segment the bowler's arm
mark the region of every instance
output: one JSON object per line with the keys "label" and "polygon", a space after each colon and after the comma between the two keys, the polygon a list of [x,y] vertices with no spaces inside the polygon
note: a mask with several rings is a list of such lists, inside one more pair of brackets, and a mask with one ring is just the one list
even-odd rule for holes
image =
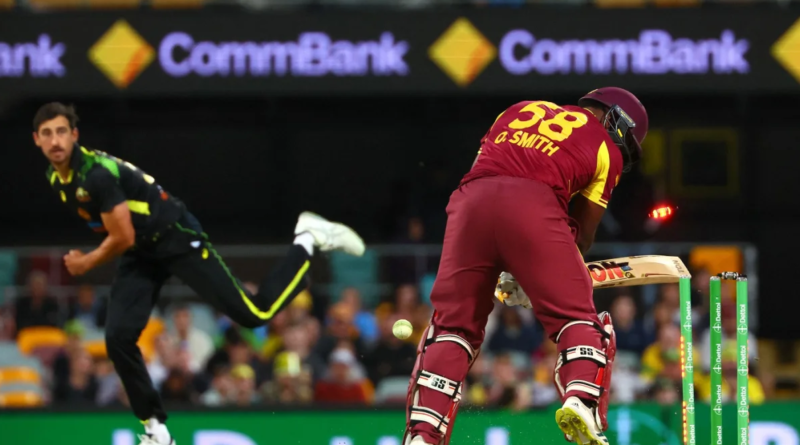
{"label": "bowler's arm", "polygon": [[102,222],[108,233],[103,242],[94,250],[86,255],[87,256],[92,268],[103,264],[116,258],[121,255],[135,244],[135,230],[133,225],[129,208],[127,202],[123,202],[113,207],[109,212],[101,213]]}

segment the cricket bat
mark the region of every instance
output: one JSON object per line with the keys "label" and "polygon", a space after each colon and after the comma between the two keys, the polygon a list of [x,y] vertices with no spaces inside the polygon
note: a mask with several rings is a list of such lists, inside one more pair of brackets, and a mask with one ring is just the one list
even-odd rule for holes
{"label": "cricket bat", "polygon": [[593,289],[601,288],[631,286],[668,283],[677,283],[681,277],[692,277],[679,257],[655,255],[644,255],[640,256],[631,256],[585,263],[593,282]]}

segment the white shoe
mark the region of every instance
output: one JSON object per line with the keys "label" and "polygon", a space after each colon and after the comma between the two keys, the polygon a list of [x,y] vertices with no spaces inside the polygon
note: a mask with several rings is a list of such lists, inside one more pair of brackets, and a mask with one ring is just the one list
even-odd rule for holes
{"label": "white shoe", "polygon": [[303,212],[299,216],[295,231],[295,236],[308,231],[315,239],[315,246],[324,252],[334,250],[340,250],[351,255],[362,257],[365,251],[365,244],[359,235],[351,228],[343,224],[329,221],[322,217],[311,212]]}
{"label": "white shoe", "polygon": [[433,445],[426,442],[425,443],[421,436],[415,436],[411,441],[409,444],[410,445]]}
{"label": "white shoe", "polygon": [[568,398],[561,409],[557,410],[556,415],[556,422],[563,433],[567,436],[567,440],[571,439],[575,441],[580,445],[609,445],[608,440],[600,427],[595,415],[595,409],[589,408],[578,398],[573,396]]}
{"label": "white shoe", "polygon": [[154,435],[148,434],[142,434],[137,436],[140,441],[140,445],[175,445],[175,440],[171,438],[169,443],[165,444],[158,441]]}

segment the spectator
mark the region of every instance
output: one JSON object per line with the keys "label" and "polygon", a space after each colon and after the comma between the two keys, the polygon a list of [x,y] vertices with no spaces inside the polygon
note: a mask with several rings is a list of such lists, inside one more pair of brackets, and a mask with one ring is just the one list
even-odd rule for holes
{"label": "spectator", "polygon": [[169,372],[161,387],[161,394],[162,400],[166,403],[189,403],[193,401],[192,387],[191,380],[191,375],[183,369],[173,368]]}
{"label": "spectator", "polygon": [[130,403],[123,385],[122,386],[121,380],[117,377],[115,384],[115,395],[111,401],[105,407],[112,408],[119,408],[130,409]]}
{"label": "spectator", "polygon": [[302,363],[300,356],[293,352],[281,352],[276,358],[273,373],[274,379],[262,386],[262,390],[265,400],[273,403],[288,404],[304,404],[312,402],[314,397],[314,392],[311,385],[312,380],[310,371]]}
{"label": "spectator", "polygon": [[10,341],[14,339],[16,331],[15,321],[9,309],[5,307],[0,307],[0,341]]}
{"label": "spectator", "polygon": [[155,387],[160,387],[169,374],[169,370],[174,366],[178,351],[175,344],[169,340],[167,334],[163,333],[154,338],[154,345],[155,353],[153,358],[146,366],[152,382]]}
{"label": "spectator", "polygon": [[[395,313],[399,318],[406,319],[410,321],[414,318],[417,306],[420,304],[419,293],[416,286],[412,284],[403,284],[396,289],[393,301],[381,303],[376,310],[376,317],[379,319],[387,317]],[[408,340],[413,343],[417,343],[414,340]]]}
{"label": "spectator", "polygon": [[648,338],[653,339],[657,337],[663,326],[674,323],[672,316],[674,312],[670,309],[668,305],[662,302],[657,302],[653,308],[651,316],[647,324],[646,331]]}
{"label": "spectator", "polygon": [[[727,403],[736,400],[736,393],[738,372],[738,353],[735,341],[726,343],[723,339],[722,362],[721,366],[722,382],[722,402]],[[748,375],[748,395],[750,404],[754,405],[758,405],[763,403],[765,399],[765,392],[760,380],[755,375]],[[711,399],[711,388],[710,375],[705,372],[695,374],[695,385],[697,389],[697,398],[708,403]]]}
{"label": "spectator", "polygon": [[214,369],[210,386],[200,397],[200,402],[205,406],[214,407],[218,407],[226,405],[233,399],[233,381],[228,368],[224,366],[219,366]]}
{"label": "spectator", "polygon": [[71,320],[76,319],[81,321],[86,328],[91,329],[97,329],[103,327],[105,323],[106,306],[105,299],[100,299],[96,298],[94,288],[90,285],[81,285],[78,289],[76,300],[70,303],[68,319]]}
{"label": "spectator", "polygon": [[413,370],[414,365],[416,358],[416,348],[407,342],[397,339],[392,332],[393,325],[398,318],[394,316],[381,321],[380,338],[374,350],[365,356],[363,362],[367,370],[368,375],[371,381],[377,386],[383,378],[395,376],[409,376]]}
{"label": "spectator", "polygon": [[17,333],[23,329],[28,327],[39,326],[59,326],[59,309],[56,299],[48,295],[48,277],[44,272],[38,271],[33,271],[29,276],[29,282],[28,286],[29,296],[18,298],[15,305],[15,321]]}
{"label": "spectator", "polygon": [[664,380],[659,380],[651,389],[650,394],[651,398],[661,405],[673,406],[679,402],[681,397],[678,387],[675,387],[670,381]]}
{"label": "spectator", "polygon": [[301,323],[311,316],[311,312],[313,308],[313,298],[309,290],[307,289],[300,292],[289,305],[286,310],[288,314],[288,324],[297,324]]}
{"label": "spectator", "polygon": [[[289,324],[289,315],[288,311],[282,311],[275,315],[269,324],[269,327],[266,338],[260,350],[259,348],[261,358],[265,360],[271,360],[283,347],[283,335]],[[246,330],[240,329],[241,334],[246,334]]]}
{"label": "spectator", "polygon": [[98,392],[96,402],[99,406],[107,406],[113,403],[117,399],[118,395],[119,378],[114,370],[113,363],[107,358],[102,358],[95,361],[95,374],[98,384]]}
{"label": "spectator", "polygon": [[328,325],[325,332],[318,341],[315,352],[326,361],[331,354],[342,342],[352,344],[355,350],[355,355],[362,358],[366,352],[366,348],[357,329],[354,324],[354,319],[355,315],[351,307],[343,303],[338,303],[330,307],[328,321]]}
{"label": "spectator", "polygon": [[680,332],[678,327],[673,324],[666,324],[661,329],[656,342],[646,348],[642,358],[641,376],[644,381],[649,384],[660,384],[659,381],[663,381],[668,382],[665,384],[680,385]]}
{"label": "spectator", "polygon": [[417,308],[420,304],[420,299],[419,292],[416,286],[412,284],[405,284],[397,288],[394,311],[400,318],[404,318],[409,320],[413,319]]}
{"label": "spectator", "polygon": [[405,319],[412,323],[413,331],[411,336],[405,340],[415,346],[418,345],[422,335],[430,320],[431,308],[426,305],[421,304],[419,292],[417,286],[410,284],[404,284],[397,288],[394,303],[388,305],[384,304],[382,309],[380,306],[376,312],[382,313],[378,318],[383,318],[393,314],[402,319]]}
{"label": "spectator", "polygon": [[232,385],[233,389],[232,402],[238,406],[244,407],[252,405],[260,402],[260,398],[258,394],[255,390],[256,384],[256,379],[255,372],[252,367],[246,364],[238,364],[231,369]]}
{"label": "spectator", "polygon": [[496,356],[493,362],[491,375],[492,381],[488,394],[488,402],[490,406],[507,408],[513,406],[517,397],[517,390],[516,388],[519,383],[517,376],[517,372],[514,366],[511,356],[504,352],[503,354]]}
{"label": "spectator", "polygon": [[554,380],[554,371],[558,356],[558,352],[555,343],[548,339],[541,344],[541,356],[535,363],[533,370],[532,403],[533,406],[546,406],[560,399],[560,395],[553,384]]}
{"label": "spectator", "polygon": [[354,376],[357,362],[355,356],[350,350],[343,348],[338,348],[331,353],[330,364],[327,377],[316,384],[314,394],[315,402],[330,402],[366,405],[371,401],[371,384],[366,380]]}
{"label": "spectator", "polygon": [[485,406],[488,402],[488,390],[490,383],[488,372],[490,363],[485,354],[478,354],[468,372],[466,378],[466,391],[464,394],[466,404],[474,406]]}
{"label": "spectator", "polygon": [[519,352],[530,355],[538,348],[542,340],[542,335],[536,329],[534,324],[525,324],[520,316],[518,308],[503,306],[500,314],[501,318],[501,322],[492,336],[489,340],[487,346],[489,350],[495,353],[508,352]]}
{"label": "spectator", "polygon": [[237,364],[249,364],[254,361],[255,357],[251,345],[244,340],[238,330],[234,327],[230,327],[225,333],[225,342],[222,347],[214,353],[207,363],[206,370],[209,375],[214,375],[214,370],[221,366],[231,368]]}
{"label": "spectator", "polygon": [[616,403],[625,404],[629,404],[635,402],[642,393],[648,389],[646,384],[642,379],[639,373],[639,359],[640,355],[629,351],[619,351],[618,349],[613,367],[613,374],[611,384],[611,400]]}
{"label": "spectator", "polygon": [[372,345],[377,341],[379,336],[378,327],[374,313],[363,310],[360,292],[356,287],[349,287],[343,290],[340,300],[343,303],[350,306],[351,310],[355,313],[354,324],[359,331],[363,340],[368,345]]}
{"label": "spectator", "polygon": [[680,324],[680,292],[678,284],[671,283],[669,284],[663,284],[660,289],[659,299],[659,303],[663,304],[668,311],[669,312],[670,320],[675,323]]}
{"label": "spectator", "polygon": [[[226,315],[220,314],[217,320],[217,331],[215,337],[215,347],[220,348],[224,342],[224,333],[228,328],[233,327],[239,331],[243,339],[249,343],[255,351],[261,351],[267,338],[267,325],[252,329],[242,327],[237,324]],[[247,280],[242,286],[254,295],[258,293],[258,285]],[[275,319],[269,324],[277,323]],[[285,320],[286,316],[284,313],[283,317]],[[286,311],[282,311],[279,315]]]}
{"label": "spectator", "polygon": [[[723,345],[735,345],[737,341],[737,321],[736,304],[730,295],[728,298],[724,298],[721,307],[721,333]],[[699,340],[699,357],[695,357],[695,363],[700,363],[703,371],[707,373],[710,371],[710,336],[711,330],[707,329],[702,334]],[[755,367],[758,356],[758,347],[757,340],[752,332],[748,332],[748,359],[751,367]]]}
{"label": "spectator", "polygon": [[612,303],[610,311],[614,326],[616,337],[617,351],[629,351],[641,355],[645,349],[652,341],[649,335],[647,334],[641,321],[636,318],[636,306],[632,296],[626,292],[617,296]]}
{"label": "spectator", "polygon": [[[295,357],[300,361],[300,365],[306,369],[314,381],[322,378],[326,367],[326,363],[313,349],[313,332],[306,328],[306,324],[298,324],[287,329],[284,335],[284,352],[291,354],[289,357]],[[282,360],[287,360],[285,353]],[[277,358],[275,366],[279,366]],[[277,368],[283,370],[286,366]]]}
{"label": "spectator", "polygon": [[69,377],[64,381],[59,381],[59,383],[54,389],[54,400],[58,403],[62,403],[71,405],[82,404],[94,404],[98,390],[98,384],[94,375],[93,362],[91,357],[87,351],[83,349],[76,350],[73,356],[69,363]]}
{"label": "spectator", "polygon": [[424,332],[430,323],[433,313],[433,308],[427,304],[419,304],[416,308],[414,312],[413,318],[409,320],[412,324],[414,331],[412,334],[410,343],[416,347],[419,343]]}
{"label": "spectator", "polygon": [[[389,259],[389,263],[390,279],[393,284],[398,286],[404,283],[417,283],[423,274],[429,271],[424,269],[418,271],[418,259],[413,256],[394,256]],[[422,219],[418,217],[412,217],[407,220],[406,225],[401,232],[399,236],[395,237],[395,243],[409,245],[417,245],[425,243],[425,228]]]}
{"label": "spectator", "polygon": [[170,336],[170,340],[178,350],[183,350],[187,352],[189,356],[189,371],[192,373],[197,373],[205,367],[207,361],[214,354],[214,347],[210,335],[193,326],[191,313],[188,307],[183,305],[179,305],[173,310],[174,333]]}
{"label": "spectator", "polygon": [[69,386],[69,381],[72,367],[71,363],[84,349],[82,343],[84,332],[84,328],[81,322],[77,320],[73,320],[65,324],[64,330],[67,337],[67,341],[65,346],[56,357],[53,364],[53,378],[54,386],[58,388],[65,388]]}

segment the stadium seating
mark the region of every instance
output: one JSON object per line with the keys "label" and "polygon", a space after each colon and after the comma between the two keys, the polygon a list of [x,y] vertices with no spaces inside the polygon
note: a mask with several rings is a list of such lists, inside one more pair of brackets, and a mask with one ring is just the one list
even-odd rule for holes
{"label": "stadium seating", "polygon": [[355,257],[339,252],[332,252],[330,255],[330,268],[332,277],[331,294],[338,298],[344,288],[351,286],[357,287],[361,293],[362,301],[365,306],[373,306],[378,303],[377,299],[379,294],[378,283],[378,259],[374,250],[367,249],[362,257]]}
{"label": "stadium seating", "polygon": [[389,377],[380,381],[375,392],[375,398],[374,400],[376,404],[403,404],[406,400],[409,381],[409,377]]}
{"label": "stadium seating", "polygon": [[11,366],[7,367],[0,367],[0,387],[11,384],[20,383],[25,383],[37,385],[41,385],[41,377],[38,371],[33,368],[25,366]]}
{"label": "stadium seating", "polygon": [[5,341],[0,341],[0,364],[2,364],[4,359],[12,359],[22,357],[22,353],[20,351],[18,346],[15,342]]}
{"label": "stadium seating", "polygon": [[22,329],[18,334],[17,343],[21,352],[26,355],[33,354],[38,350],[42,349],[57,348],[63,347],[66,343],[67,337],[63,330],[53,327],[39,326],[41,327],[31,327]]}
{"label": "stadium seating", "polygon": [[44,404],[44,395],[41,386],[28,383],[17,383],[13,384],[5,385],[0,386],[0,407],[15,408],[40,406]]}

